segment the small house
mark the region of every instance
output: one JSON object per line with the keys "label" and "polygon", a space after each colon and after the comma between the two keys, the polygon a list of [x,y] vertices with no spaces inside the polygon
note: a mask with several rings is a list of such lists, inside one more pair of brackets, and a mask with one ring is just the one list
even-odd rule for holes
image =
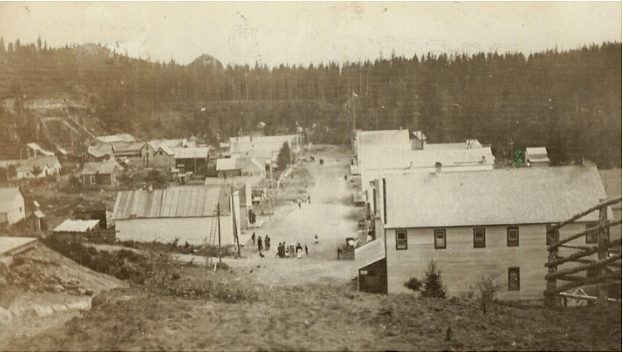
{"label": "small house", "polygon": [[[373,214],[378,223],[377,238],[356,250],[355,259],[358,265],[360,289],[385,293],[405,293],[409,291],[403,284],[412,277],[422,277],[431,259],[435,261],[441,272],[449,295],[460,295],[483,276],[491,276],[502,285],[500,299],[541,299],[545,290],[547,269],[543,264],[547,261],[546,234],[548,225],[561,222],[599,203],[606,195],[596,167],[567,166],[552,168],[497,169],[484,173],[465,172],[449,173],[421,173],[409,175],[393,175],[379,180],[376,184]],[[561,239],[595,225],[598,215],[593,213],[563,228],[560,233]],[[582,247],[595,243],[594,234],[570,241],[569,246]],[[560,249],[561,255],[575,250]],[[609,209],[608,218],[613,218]]]}
{"label": "small house", "polygon": [[23,158],[33,158],[45,156],[54,156],[54,153],[43,149],[36,143],[27,143],[24,147],[23,149],[25,153],[22,157]]}
{"label": "small house", "polygon": [[59,177],[62,166],[58,159],[54,156],[41,156],[33,158],[18,160],[0,161],[0,167],[7,168],[11,166],[15,168],[15,174],[14,179],[23,179],[44,178],[50,176],[54,176]]}
{"label": "small house", "polygon": [[152,140],[143,145],[141,152],[142,164],[146,167],[175,167],[174,150],[181,147],[191,148],[195,147],[195,142],[187,139],[164,139],[160,140]]}
{"label": "small house", "polygon": [[265,166],[254,157],[250,158],[243,157],[237,158],[231,157],[233,158],[222,158],[217,160],[216,168],[219,178],[244,177],[260,177],[264,178],[266,174]]}
{"label": "small house", "polygon": [[187,148],[181,147],[183,148],[176,148],[174,151],[175,167],[187,171],[192,171],[195,175],[204,173],[207,171],[209,160],[209,147],[201,147]]}
{"label": "small house", "polygon": [[107,144],[101,144],[93,146],[89,146],[84,156],[83,161],[84,163],[93,162],[100,162],[114,159],[115,156],[113,150],[112,146]]}
{"label": "small house", "polygon": [[525,163],[529,166],[534,167],[538,167],[549,166],[550,162],[547,151],[545,147],[527,147],[525,153]]}
{"label": "small house", "polygon": [[0,189],[0,224],[12,225],[19,222],[25,218],[25,205],[24,198],[18,187],[4,187]]}
{"label": "small house", "polygon": [[238,192],[231,192],[230,187],[218,187],[196,186],[173,186],[167,189],[122,191],[118,192],[112,216],[115,222],[117,232],[117,238],[121,240],[132,240],[142,242],[155,242],[169,243],[176,240],[183,244],[187,242],[194,245],[218,244],[217,226],[220,221],[221,237],[221,245],[230,246],[236,244],[236,237],[240,232],[240,202]]}
{"label": "small house", "polygon": [[122,166],[114,160],[108,160],[110,161],[96,162],[91,162],[85,164],[81,173],[82,182],[84,187],[116,186],[120,184],[121,178],[121,174],[124,170]]}
{"label": "small house", "polygon": [[99,220],[75,220],[67,219],[53,230],[53,237],[63,240],[93,240],[95,239],[113,241],[115,238],[114,232],[100,231]]}
{"label": "small house", "polygon": [[140,160],[141,158],[141,151],[145,144],[146,143],[140,142],[117,142],[112,144],[113,152],[116,158],[124,157],[128,158],[132,158]]}

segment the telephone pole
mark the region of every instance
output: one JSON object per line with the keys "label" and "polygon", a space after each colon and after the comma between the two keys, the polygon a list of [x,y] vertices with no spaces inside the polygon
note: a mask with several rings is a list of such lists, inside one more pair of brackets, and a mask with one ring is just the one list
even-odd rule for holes
{"label": "telephone pole", "polygon": [[217,219],[218,231],[219,251],[219,266],[221,265],[222,259],[221,237],[220,217],[220,203],[217,203]]}

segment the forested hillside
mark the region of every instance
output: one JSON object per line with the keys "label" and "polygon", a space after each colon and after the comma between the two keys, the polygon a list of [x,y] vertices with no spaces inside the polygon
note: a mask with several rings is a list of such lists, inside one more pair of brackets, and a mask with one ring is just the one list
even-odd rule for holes
{"label": "forested hillside", "polygon": [[250,130],[262,120],[271,131],[294,130],[297,121],[303,128],[316,124],[315,142],[346,143],[355,115],[357,128],[370,129],[405,128],[423,130],[432,142],[456,141],[473,138],[492,145],[497,158],[508,157],[511,139],[516,149],[531,146],[547,146],[554,163],[578,161],[583,157],[603,165],[621,164],[621,43],[606,43],[563,52],[553,50],[528,56],[521,54],[431,55],[408,58],[391,56],[358,63],[329,63],[305,66],[223,66],[208,56],[189,65],[180,65],[174,62],[160,63],[130,58],[95,45],[67,48],[49,48],[41,41],[35,44],[7,43],[0,41],[0,135],[13,128],[23,140],[33,137],[27,108],[29,100],[46,97],[78,100],[88,107],[85,113],[100,120],[104,129],[111,133],[125,131],[146,139],[151,138],[198,135],[212,141]]}

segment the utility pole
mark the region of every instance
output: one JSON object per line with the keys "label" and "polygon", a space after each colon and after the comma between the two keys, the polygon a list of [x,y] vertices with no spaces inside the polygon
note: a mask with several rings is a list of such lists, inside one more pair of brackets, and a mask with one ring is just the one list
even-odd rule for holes
{"label": "utility pole", "polygon": [[510,146],[510,158],[512,163],[516,162],[515,161],[514,156],[514,149],[513,151],[514,142],[511,137],[509,144]]}
{"label": "utility pole", "polygon": [[221,237],[220,218],[220,203],[217,203],[217,219],[218,231],[219,251],[219,265],[221,265],[222,259],[221,241]]}

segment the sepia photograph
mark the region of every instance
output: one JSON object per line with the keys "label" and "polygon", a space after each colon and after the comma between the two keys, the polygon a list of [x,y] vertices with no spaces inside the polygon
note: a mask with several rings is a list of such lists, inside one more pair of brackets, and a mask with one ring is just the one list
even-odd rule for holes
{"label": "sepia photograph", "polygon": [[622,51],[622,2],[385,2],[261,2],[90,2],[0,2],[0,351],[236,351],[337,352],[348,351],[613,351],[622,352]]}

